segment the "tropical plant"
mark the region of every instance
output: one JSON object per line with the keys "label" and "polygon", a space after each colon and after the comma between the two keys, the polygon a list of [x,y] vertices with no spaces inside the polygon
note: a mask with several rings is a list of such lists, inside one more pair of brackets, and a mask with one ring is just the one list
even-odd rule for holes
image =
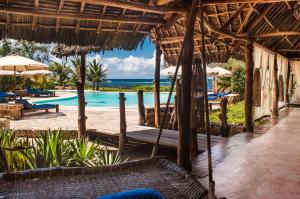
{"label": "tropical plant", "polygon": [[67,83],[70,79],[70,75],[72,74],[72,71],[70,67],[65,63],[61,63],[61,64],[57,62],[53,62],[50,66],[50,68],[49,68],[53,73],[53,77],[56,82],[59,86],[61,86],[65,87]]}
{"label": "tropical plant", "polygon": [[99,145],[97,142],[93,142],[93,143],[88,140],[88,138],[79,138],[70,143],[71,149],[72,149],[71,152],[70,156],[73,157],[69,160],[68,165],[77,166],[82,166],[91,164],[88,162],[93,161],[93,160],[97,155],[95,154],[99,153],[100,146]]}
{"label": "tropical plant", "polygon": [[71,78],[72,82],[76,83],[77,82],[79,81],[80,68],[81,62],[80,58],[76,56],[76,57],[70,60],[71,66]]}
{"label": "tropical plant", "polygon": [[230,58],[226,64],[224,66],[225,69],[232,71],[232,74],[234,74],[230,77],[220,77],[218,82],[218,86],[221,88],[224,88],[232,90],[231,91],[240,95],[241,99],[243,99],[245,88],[245,63],[241,61],[231,58]]}
{"label": "tropical plant", "polygon": [[2,129],[0,132],[0,172],[16,171],[21,170],[28,169],[63,166],[96,166],[118,164],[127,161],[127,159],[125,159],[117,153],[110,151],[106,148],[103,148],[97,141],[93,142],[86,138],[80,138],[72,140],[64,138],[62,131],[48,131],[41,134],[38,137],[30,139],[27,137],[18,138],[12,130],[6,130]]}
{"label": "tropical plant", "polygon": [[98,61],[95,59],[93,59],[90,63],[89,61],[87,75],[87,79],[92,85],[93,90],[99,90],[99,83],[103,82],[103,81],[106,77],[106,70],[103,69],[103,65]]}

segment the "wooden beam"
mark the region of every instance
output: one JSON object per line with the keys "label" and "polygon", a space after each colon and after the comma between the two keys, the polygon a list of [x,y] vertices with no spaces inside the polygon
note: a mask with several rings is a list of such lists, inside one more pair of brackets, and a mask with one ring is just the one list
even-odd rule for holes
{"label": "wooden beam", "polygon": [[[75,30],[76,35],[79,31],[80,27],[80,20],[77,20],[77,21],[76,25]],[[82,2],[80,9],[79,13],[80,12],[81,15],[84,11],[85,6],[85,2]]]}
{"label": "wooden beam", "polygon": [[97,17],[86,15],[78,14],[74,14],[54,13],[49,13],[37,11],[34,12],[25,10],[8,8],[0,8],[0,13],[6,13],[24,15],[29,16],[33,16],[49,18],[64,19],[82,20],[91,21],[101,21],[108,22],[125,23],[129,23],[136,24],[140,23],[150,25],[160,25],[165,24],[163,20],[156,19],[158,20],[148,19],[131,18],[127,17],[117,17],[105,16]]}
{"label": "wooden beam", "polygon": [[162,6],[160,5],[165,5],[169,3],[175,1],[173,0],[150,0],[149,4],[151,5]]}
{"label": "wooden beam", "polygon": [[300,52],[300,49],[279,49],[275,51],[282,52]]}
{"label": "wooden beam", "polygon": [[[34,30],[36,26],[37,22],[37,17],[35,16],[33,16],[32,25],[32,30]],[[35,6],[34,11],[38,11],[39,5],[39,0],[35,0],[34,4]]]}
{"label": "wooden beam", "polygon": [[270,4],[272,5],[268,5],[263,8],[261,12],[260,10],[259,13],[260,13],[257,18],[255,18],[249,22],[243,31],[243,32],[247,32],[250,36],[252,33],[252,32],[257,26],[265,17],[268,12],[273,8],[275,4]]}
{"label": "wooden beam", "polygon": [[154,6],[146,5],[141,3],[127,2],[119,0],[69,0],[75,2],[80,2],[84,1],[86,3],[101,5],[106,6],[115,7],[119,8],[132,10],[145,12],[152,13],[160,14],[173,13],[180,13],[184,14],[188,11],[184,8],[170,8],[163,6]]}
{"label": "wooden beam", "polygon": [[154,121],[155,125],[157,128],[160,127],[160,72],[161,56],[162,52],[160,46],[161,45],[156,44],[156,51],[155,64],[155,68],[154,85]]}
{"label": "wooden beam", "polygon": [[[60,18],[56,18],[56,28],[55,29],[57,33],[59,31],[60,23]],[[60,12],[63,8],[64,4],[64,0],[61,0],[60,3],[57,13],[59,14]],[[36,12],[38,12],[37,10]]]}
{"label": "wooden beam", "polygon": [[279,109],[278,105],[279,99],[279,93],[278,76],[278,72],[277,57],[277,53],[275,53],[273,71],[273,97],[272,112],[272,116],[276,116],[275,117],[279,115]]}
{"label": "wooden beam", "polygon": [[206,0],[204,4],[206,5],[223,4],[228,4],[245,3],[257,3],[262,4],[271,3],[269,4],[273,3],[290,2],[294,2],[299,0],[259,0],[261,1],[253,0]]}
{"label": "wooden beam", "polygon": [[284,31],[280,32],[276,32],[262,33],[254,35],[253,37],[257,38],[268,37],[275,37],[290,36],[300,36],[300,32],[298,31]]}
{"label": "wooden beam", "polygon": [[193,0],[190,12],[187,21],[185,31],[185,36],[186,38],[183,44],[182,65],[181,70],[182,68],[182,73],[181,78],[182,82],[181,91],[181,107],[178,107],[183,117],[181,119],[179,129],[179,133],[178,138],[179,136],[178,149],[178,165],[191,172],[192,168],[190,158],[190,136],[191,132],[190,121],[191,115],[190,117],[191,109],[191,90],[192,68],[193,61],[194,41],[193,37],[194,35],[194,27],[196,19],[196,7],[195,9],[196,0]]}
{"label": "wooden beam", "polygon": [[217,33],[226,37],[228,37],[234,40],[238,40],[247,41],[245,42],[249,41],[247,36],[243,36],[237,35],[233,33],[223,30],[213,26],[208,20],[204,18],[204,23],[206,27],[207,28],[211,31]]}
{"label": "wooden beam", "polygon": [[[221,27],[221,29],[225,28],[240,14],[244,9],[245,8],[249,6],[249,4],[242,4],[228,19]],[[219,34],[216,34],[211,36],[212,40],[211,38],[211,43],[215,43],[214,42],[217,38],[218,40]]]}
{"label": "wooden beam", "polygon": [[246,58],[245,56],[246,64],[246,68],[245,87],[245,119],[246,131],[249,132],[253,132],[253,98],[253,70],[254,66],[253,55],[253,43],[247,43],[246,46]]}

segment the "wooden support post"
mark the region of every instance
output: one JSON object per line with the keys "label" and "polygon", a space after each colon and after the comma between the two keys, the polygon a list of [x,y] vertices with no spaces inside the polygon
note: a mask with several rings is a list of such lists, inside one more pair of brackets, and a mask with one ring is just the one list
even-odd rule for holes
{"label": "wooden support post", "polygon": [[254,66],[253,57],[253,43],[250,43],[250,42],[246,44],[246,69],[245,88],[245,117],[246,131],[249,132],[253,132],[253,70]]}
{"label": "wooden support post", "polygon": [[144,103],[143,94],[143,90],[139,90],[137,91],[138,99],[138,104],[139,120],[139,125],[145,125],[146,120],[145,117],[145,110]]}
{"label": "wooden support post", "polygon": [[82,137],[86,135],[86,125],[85,106],[85,101],[84,88],[85,84],[86,68],[86,57],[85,55],[81,55],[81,61],[79,78],[77,83],[76,84],[78,99],[78,137]]}
{"label": "wooden support post", "polygon": [[287,75],[286,82],[285,98],[286,98],[285,102],[285,106],[287,107],[289,106],[290,98],[289,91],[290,83],[291,69],[290,60],[288,63]]}
{"label": "wooden support post", "polygon": [[159,127],[160,123],[160,64],[161,56],[162,52],[160,48],[160,45],[157,44],[156,47],[156,54],[155,69],[154,86],[154,109],[155,107],[154,114],[154,123],[156,127]]}
{"label": "wooden support post", "polygon": [[277,58],[277,54],[275,53],[274,61],[273,76],[273,99],[272,112],[272,116],[276,116],[275,117],[279,115],[279,110],[278,106],[279,98],[279,94],[278,77],[278,71]]}
{"label": "wooden support post", "polygon": [[179,112],[183,115],[180,119],[179,133],[178,140],[178,165],[189,171],[192,169],[190,158],[190,136],[191,132],[190,123],[191,99],[191,88],[192,70],[194,47],[194,27],[196,16],[195,2],[194,0],[190,12],[189,17],[186,24],[185,41],[183,44],[182,70],[181,93],[181,106],[177,108],[181,110]]}
{"label": "wooden support post", "polygon": [[221,123],[221,133],[220,133],[222,137],[226,137],[228,136],[229,128],[227,120],[228,119],[227,116],[227,108],[228,100],[227,98],[223,98],[221,101],[220,108],[221,106],[221,111],[219,112],[221,112],[219,116]]}
{"label": "wooden support post", "polygon": [[177,130],[178,130],[178,106],[179,108],[178,102],[180,99],[180,94],[181,90],[180,81],[178,78],[176,81],[176,92],[175,101],[173,113],[172,122],[172,129]]}
{"label": "wooden support post", "polygon": [[198,146],[197,133],[198,133],[197,129],[198,119],[198,115],[197,104],[199,99],[198,97],[196,87],[197,89],[197,82],[195,72],[192,76],[191,93],[192,91],[191,98],[191,112],[190,125],[191,129],[190,140],[190,160],[192,161],[194,158],[198,153]]}
{"label": "wooden support post", "polygon": [[120,118],[120,127],[119,144],[119,153],[123,153],[125,151],[126,135],[126,131],[127,127],[126,122],[125,103],[126,97],[125,99],[124,93],[119,93],[119,100]]}

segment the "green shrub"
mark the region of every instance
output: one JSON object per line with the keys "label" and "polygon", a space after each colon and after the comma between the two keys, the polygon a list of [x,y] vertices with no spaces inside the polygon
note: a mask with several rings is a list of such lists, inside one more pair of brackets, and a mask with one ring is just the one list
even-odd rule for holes
{"label": "green shrub", "polygon": [[[228,116],[228,123],[235,124],[244,124],[245,122],[245,102],[243,101],[235,104],[229,104],[228,107],[227,118]],[[210,114],[210,120],[211,122],[220,123],[220,121],[219,117],[220,111],[218,110],[216,110],[211,113]]]}
{"label": "green shrub", "polygon": [[20,138],[16,137],[14,131],[1,129],[0,132],[0,172],[15,171],[39,168],[63,166],[96,166],[118,164],[127,161],[127,160],[115,152],[110,151],[106,148],[104,148],[97,142],[92,142],[87,138],[82,138],[71,140],[65,140],[61,131],[50,131],[43,133],[38,137],[30,139],[28,137]]}

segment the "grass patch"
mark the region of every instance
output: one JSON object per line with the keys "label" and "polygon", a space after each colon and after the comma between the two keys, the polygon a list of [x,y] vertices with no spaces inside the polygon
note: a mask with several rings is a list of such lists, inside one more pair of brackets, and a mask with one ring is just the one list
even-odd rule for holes
{"label": "grass patch", "polygon": [[[235,124],[241,124],[241,125],[245,124],[245,102],[243,101],[235,104],[232,104],[228,105],[228,111],[227,115],[228,119],[228,123]],[[220,121],[219,117],[220,111],[218,110],[216,110],[211,113],[210,114],[210,120],[211,122],[220,123]]]}

